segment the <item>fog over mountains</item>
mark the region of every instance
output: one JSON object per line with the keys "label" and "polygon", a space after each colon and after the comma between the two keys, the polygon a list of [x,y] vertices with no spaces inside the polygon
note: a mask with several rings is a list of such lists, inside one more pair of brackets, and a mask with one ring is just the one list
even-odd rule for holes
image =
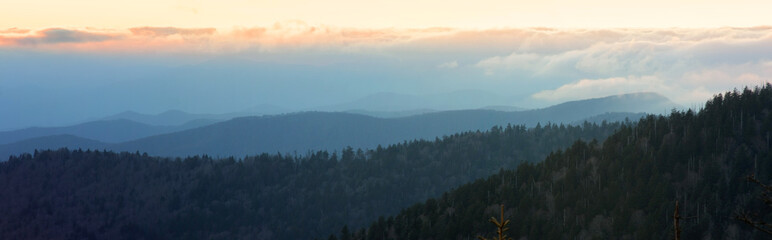
{"label": "fog over mountains", "polygon": [[[355,148],[373,148],[415,139],[429,139],[459,132],[489,129],[494,126],[521,125],[532,127],[540,123],[580,124],[584,121],[600,122],[605,121],[636,120],[646,113],[663,113],[678,106],[657,93],[636,93],[568,102],[540,109],[516,111],[501,111],[486,109],[474,109],[443,111],[431,110],[406,111],[400,101],[389,106],[386,95],[369,105],[364,103],[346,105],[370,108],[374,111],[323,112],[313,111],[274,115],[239,117],[239,113],[229,114],[192,114],[179,111],[171,111],[156,115],[149,115],[129,112],[107,117],[102,120],[66,127],[46,128],[31,128],[0,133],[0,157],[43,149],[65,147],[147,152],[154,155],[167,156],[184,156],[200,154],[219,156],[240,156],[265,152],[302,153],[311,150],[339,150],[348,146]],[[442,106],[439,101],[426,101],[413,99],[420,106]],[[236,117],[226,121],[231,116]]]}

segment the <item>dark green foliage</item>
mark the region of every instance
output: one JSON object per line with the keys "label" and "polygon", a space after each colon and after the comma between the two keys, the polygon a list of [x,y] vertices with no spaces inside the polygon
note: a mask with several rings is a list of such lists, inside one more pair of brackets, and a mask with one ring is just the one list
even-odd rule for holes
{"label": "dark green foliage", "polygon": [[0,145],[0,161],[5,161],[10,156],[34,151],[36,149],[57,149],[66,147],[67,148],[76,149],[80,148],[103,149],[110,145],[106,143],[93,140],[72,135],[53,135],[48,136],[32,138],[12,143]]}
{"label": "dark green foliage", "polygon": [[[122,239],[307,239],[338,234],[337,239],[356,239],[369,233],[348,230],[359,229],[374,221],[379,225],[393,224],[395,219],[377,219],[382,215],[395,214],[406,206],[440,194],[464,183],[496,173],[500,169],[513,168],[523,162],[534,162],[545,158],[550,152],[567,147],[577,139],[603,139],[624,124],[586,124],[580,127],[547,124],[530,130],[522,126],[493,127],[490,131],[457,134],[432,141],[412,141],[366,151],[348,148],[336,153],[314,152],[299,156],[265,154],[237,159],[232,158],[216,159],[207,156],[170,159],[150,157],[145,154],[70,150],[44,151],[12,157],[8,161],[0,163],[0,229],[0,239],[53,239],[70,238]],[[385,228],[370,232],[373,237],[389,236],[393,232]],[[420,227],[427,231],[433,226],[428,222]],[[428,209],[439,210],[438,204],[430,204]]]}
{"label": "dark green foliage", "polygon": [[758,219],[771,219],[772,215],[769,211],[756,211],[767,206],[757,198],[761,190],[744,179],[752,173],[763,183],[772,180],[772,157],[769,137],[772,130],[772,85],[762,87],[719,95],[707,103],[701,112],[673,112],[669,117],[651,116],[641,120],[636,126],[624,126],[603,143],[579,141],[566,150],[553,153],[540,163],[524,163],[515,170],[508,170],[460,187],[439,197],[405,209],[389,223],[375,223],[367,231],[389,231],[392,235],[365,239],[469,239],[489,231],[490,227],[483,219],[495,213],[498,203],[504,203],[507,208],[505,217],[512,219],[510,234],[513,238],[544,239],[673,239],[673,205],[676,200],[680,202],[682,239],[764,239],[770,237],[732,218],[739,209],[761,213]]}

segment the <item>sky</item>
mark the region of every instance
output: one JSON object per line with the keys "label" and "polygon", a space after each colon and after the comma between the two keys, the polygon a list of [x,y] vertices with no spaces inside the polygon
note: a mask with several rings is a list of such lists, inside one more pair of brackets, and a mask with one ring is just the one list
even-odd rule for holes
{"label": "sky", "polygon": [[439,27],[472,28],[527,27],[591,28],[689,27],[747,27],[760,25],[769,20],[768,11],[772,6],[769,1],[751,0],[720,1],[716,0],[658,0],[636,1],[601,0],[566,1],[496,0],[460,1],[448,0],[374,0],[370,1],[340,0],[315,1],[299,0],[266,1],[258,0],[116,0],[109,1],[88,0],[5,0],[0,13],[0,28],[25,28],[76,27],[115,28],[123,29],[140,26],[169,26],[190,28],[207,27],[221,28],[265,26],[278,21],[297,20],[318,24],[360,28],[416,28]]}
{"label": "sky", "polygon": [[686,107],[701,103],[716,93],[769,82],[772,75],[772,17],[768,14],[772,1],[601,1],[421,1],[253,1],[149,0],[115,1],[77,0],[68,1],[0,0],[0,77],[0,129],[60,125],[98,118],[129,110],[146,113],[158,113],[173,109],[198,113],[225,113],[269,105],[295,110],[306,110],[353,101],[382,92],[418,95],[445,94],[472,89],[507,99],[503,104],[529,108],[542,107],[566,101],[634,92],[657,92]]}

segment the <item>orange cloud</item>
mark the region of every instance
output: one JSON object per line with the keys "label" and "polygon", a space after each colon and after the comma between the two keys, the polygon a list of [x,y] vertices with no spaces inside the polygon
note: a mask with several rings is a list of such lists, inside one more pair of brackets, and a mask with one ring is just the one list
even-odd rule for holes
{"label": "orange cloud", "polygon": [[27,29],[11,28],[7,28],[9,29],[1,30],[0,29],[0,34],[26,34],[30,32],[32,30]]}
{"label": "orange cloud", "polygon": [[258,27],[254,28],[238,28],[234,30],[232,34],[236,37],[238,38],[245,39],[254,39],[258,38],[262,36],[266,33],[266,28]]}
{"label": "orange cloud", "polygon": [[129,30],[133,35],[144,36],[168,36],[172,35],[191,36],[211,35],[216,32],[216,28],[187,28],[165,27],[138,27],[136,28],[130,28]]}
{"label": "orange cloud", "polygon": [[7,44],[10,43],[16,45],[31,45],[48,44],[71,43],[100,42],[117,39],[121,37],[115,34],[111,34],[78,30],[65,29],[61,28],[50,28],[48,29],[40,30],[31,35],[21,36],[4,36],[0,35],[0,42]]}
{"label": "orange cloud", "polygon": [[108,47],[103,50],[149,50],[149,47],[157,47],[156,51],[175,51],[179,50],[204,52],[235,51],[248,48],[255,48],[263,50],[317,47],[327,49],[352,49],[387,46],[409,42],[428,37],[448,34],[457,30],[448,28],[402,29],[371,29],[339,28],[321,25],[310,25],[300,21],[289,21],[275,24],[269,27],[237,28],[230,31],[219,31],[214,28],[141,27],[130,28],[125,30],[83,29],[70,29],[58,28],[46,29],[30,33],[17,30],[0,32],[0,44],[5,46],[28,47],[55,49],[56,45],[67,44],[67,50],[81,50],[92,49],[97,50],[101,47]]}
{"label": "orange cloud", "polygon": [[445,34],[456,30],[448,28],[404,29],[368,29],[346,28],[339,28],[321,25],[310,25],[301,21],[288,21],[277,23],[270,27],[247,28],[237,29],[231,33],[234,37],[245,40],[264,47],[273,47],[286,46],[293,47],[316,46],[356,46],[367,45],[390,44],[408,41],[424,37],[430,35]]}
{"label": "orange cloud", "polygon": [[[689,91],[702,87],[707,92],[736,85],[763,81],[772,75],[772,27],[687,29],[566,29],[544,28],[469,29],[437,28],[403,29],[393,28],[365,29],[312,25],[299,21],[290,21],[264,27],[224,29],[204,28],[140,27],[125,29],[73,29],[53,28],[36,31],[14,28],[0,31],[0,47],[35,49],[46,51],[85,52],[106,54],[119,53],[157,53],[169,55],[199,56],[203,59],[218,54],[230,54],[246,59],[310,63],[330,62],[329,58],[323,59],[313,54],[323,53],[346,59],[349,53],[385,56],[407,62],[414,61],[430,67],[435,71],[479,72],[481,81],[535,78],[560,80],[561,87],[533,94],[534,99],[549,101],[581,97],[573,94],[617,93],[643,89],[661,92],[676,100],[689,101],[692,97],[679,98],[680,95],[699,97],[704,95]],[[281,54],[261,54],[257,52],[276,52]]]}
{"label": "orange cloud", "polygon": [[[590,51],[594,47],[603,50],[602,44],[619,49],[638,49],[632,43],[642,46],[655,45],[672,46],[678,48],[685,44],[690,45],[700,42],[720,40],[734,42],[744,39],[757,40],[771,34],[770,27],[701,29],[565,29],[543,28],[487,29],[422,28],[414,29],[382,28],[378,29],[342,28],[323,25],[313,25],[300,21],[288,21],[265,27],[237,28],[227,30],[211,28],[139,27],[120,30],[90,29],[70,29],[56,28],[33,31],[14,28],[0,31],[0,46],[15,47],[94,51],[154,51],[167,52],[190,51],[204,53],[224,53],[252,49],[268,50],[306,49],[313,48],[334,51],[368,51],[388,48],[401,53],[472,53],[478,56],[479,65],[491,71],[514,64],[522,66],[520,59],[535,63],[529,59],[537,57],[544,67],[554,66],[545,63],[559,64],[563,58]],[[611,55],[590,55],[596,58],[584,60],[583,64]]]}

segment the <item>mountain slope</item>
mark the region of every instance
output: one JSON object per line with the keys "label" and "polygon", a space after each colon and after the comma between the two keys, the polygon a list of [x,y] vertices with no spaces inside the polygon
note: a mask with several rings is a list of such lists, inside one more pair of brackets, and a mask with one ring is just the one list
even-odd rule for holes
{"label": "mountain slope", "polygon": [[648,116],[633,127],[626,126],[603,142],[578,142],[568,149],[554,153],[538,164],[522,164],[515,170],[503,171],[490,177],[460,187],[437,198],[405,209],[397,216],[381,219],[356,237],[364,239],[463,239],[489,235],[493,227],[484,220],[498,215],[498,204],[504,203],[507,217],[511,220],[509,235],[516,239],[667,239],[673,237],[673,214],[675,202],[680,201],[682,239],[765,239],[769,237],[733,219],[733,215],[743,210],[760,213],[760,219],[772,217],[759,198],[759,189],[745,181],[745,175],[754,174],[764,183],[772,182],[772,151],[769,137],[772,132],[772,84],[763,88],[719,95],[707,103],[704,110],[696,114],[692,112],[675,112],[668,117]]}
{"label": "mountain slope", "polygon": [[380,145],[387,145],[415,139],[432,139],[457,132],[484,130],[496,125],[525,124],[532,126],[539,122],[548,122],[549,116],[522,114],[516,114],[484,110],[467,110],[436,113],[396,119],[383,119],[360,115],[345,113],[312,112],[266,117],[251,117],[239,118],[205,127],[179,132],[150,137],[113,145],[111,149],[123,151],[141,151],[160,156],[181,156],[201,154],[207,154],[215,156],[240,156],[266,152],[279,152],[286,153],[333,149],[341,149],[347,146],[355,148],[374,148]]}
{"label": "mountain slope", "polygon": [[217,114],[202,114],[190,113],[177,110],[171,110],[156,114],[145,114],[132,111],[127,111],[103,118],[100,120],[117,120],[122,119],[129,120],[150,125],[161,126],[174,126],[186,124],[195,121],[205,120],[212,121],[218,121],[227,120],[238,117],[251,116],[270,115],[290,112],[292,111],[278,106],[266,104],[261,104],[236,112]]}
{"label": "mountain slope", "polygon": [[557,121],[565,121],[569,119],[575,119],[581,116],[589,117],[610,112],[627,112],[638,113],[643,112],[653,114],[668,114],[671,110],[684,108],[674,103],[665,97],[659,94],[650,92],[635,93],[618,95],[583,100],[571,101],[541,109],[531,110],[555,117]]}
{"label": "mountain slope", "polygon": [[[523,125],[531,127],[541,123],[571,123],[614,110],[623,110],[632,111],[661,105],[668,100],[658,95],[646,94],[633,94],[565,103],[548,108],[516,112],[504,112],[488,110],[462,110],[437,112],[399,118],[383,119],[348,113],[307,112],[274,116],[238,118],[204,127],[175,133],[149,137],[115,145],[111,149],[123,151],[140,151],[162,156],[183,156],[201,154],[207,154],[217,156],[240,156],[265,152],[305,152],[311,150],[342,149],[347,146],[355,148],[374,148],[379,145],[386,145],[414,139],[431,139],[458,132],[486,130],[492,126]],[[638,114],[629,113],[633,121]]]}
{"label": "mountain slope", "polygon": [[178,131],[200,127],[214,123],[217,120],[200,119],[188,122],[181,125],[173,126],[155,126],[124,119],[95,121],[65,127],[36,127],[12,131],[0,132],[0,144],[4,144],[21,141],[26,139],[57,135],[72,135],[104,142],[113,143],[127,141],[155,135]]}
{"label": "mountain slope", "polygon": [[400,111],[371,111],[356,109],[352,110],[348,110],[344,112],[358,114],[379,118],[394,118],[407,117],[417,115],[430,113],[434,112],[438,112],[437,110],[429,109],[419,109]]}
{"label": "mountain slope", "polygon": [[415,95],[384,92],[370,95],[350,102],[329,106],[325,106],[314,108],[314,110],[329,111],[350,111],[355,110],[373,112],[401,112],[416,111],[422,109],[434,109],[438,111],[456,110],[463,109],[476,109],[492,105],[507,105],[510,101],[506,98],[489,92],[477,90],[466,90],[442,94],[422,95]]}
{"label": "mountain slope", "polygon": [[386,138],[393,139],[397,141],[404,140],[396,134],[384,136],[380,129],[394,129],[394,124],[390,121],[361,115],[342,113],[329,113],[313,112],[264,117],[243,117],[205,127],[169,134],[160,135],[114,145],[112,149],[121,150],[138,149],[155,155],[170,156],[180,156],[202,154],[217,156],[240,156],[265,152],[284,152],[331,149],[340,149],[350,142],[360,146],[377,144],[379,140]]}
{"label": "mountain slope", "polygon": [[638,113],[616,112],[609,112],[611,113],[606,113],[594,116],[577,121],[571,124],[574,125],[580,124],[586,122],[595,123],[599,124],[603,122],[617,122],[636,121],[648,115],[647,113]]}
{"label": "mountain slope", "polygon": [[212,114],[197,114],[189,113],[177,110],[170,110],[157,114],[146,114],[129,111],[106,117],[100,120],[128,120],[149,125],[160,126],[169,126],[182,125],[192,121],[201,119],[224,120],[229,119],[236,116]]}

